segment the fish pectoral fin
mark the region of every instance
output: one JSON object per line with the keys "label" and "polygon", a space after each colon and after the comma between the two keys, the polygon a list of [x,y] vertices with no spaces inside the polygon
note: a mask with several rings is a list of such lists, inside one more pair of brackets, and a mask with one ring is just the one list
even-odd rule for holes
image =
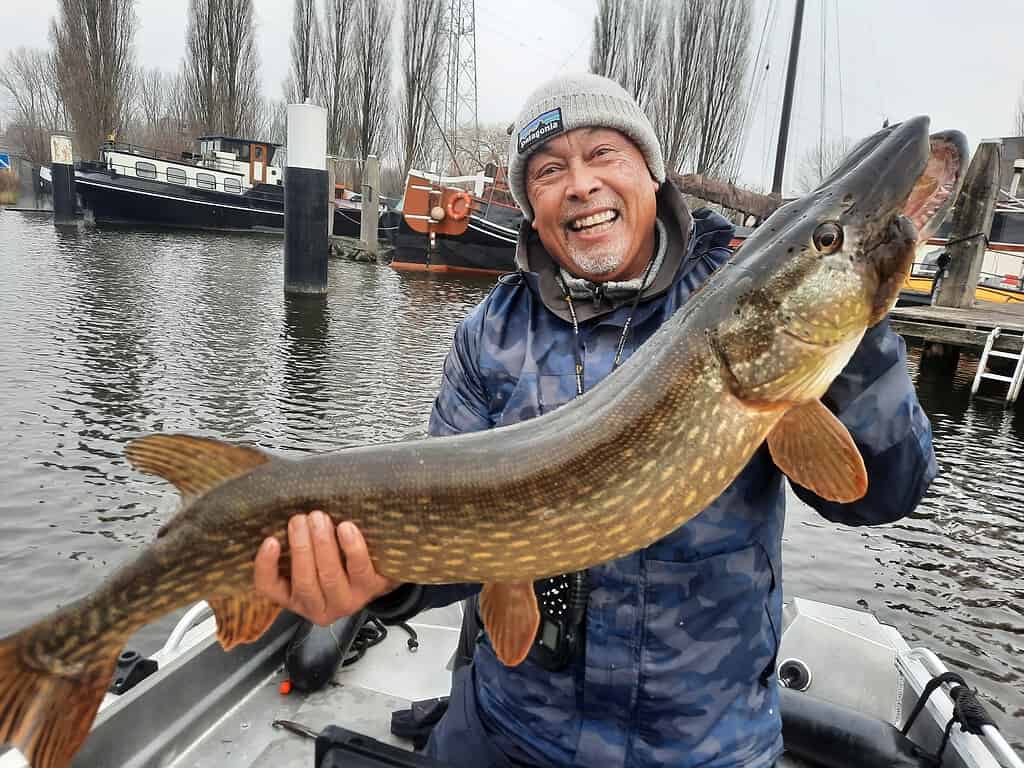
{"label": "fish pectoral fin", "polygon": [[768,445],[774,462],[790,479],[825,499],[836,502],[850,502],[862,498],[867,491],[868,480],[863,460],[847,428],[819,400],[790,409],[777,424],[768,437]]}
{"label": "fish pectoral fin", "polygon": [[186,499],[199,496],[228,480],[242,476],[271,458],[267,453],[255,448],[240,446],[212,439],[178,434],[154,434],[130,442],[124,452],[132,466],[143,472],[159,476],[174,484]]}
{"label": "fish pectoral fin", "polygon": [[254,593],[244,595],[220,596],[206,600],[215,614],[217,626],[217,637],[224,650],[230,650],[237,645],[255,641],[269,628],[280,612],[280,606]]}
{"label": "fish pectoral fin", "polygon": [[498,659],[507,666],[516,666],[526,658],[535,639],[540,619],[536,596],[532,582],[513,583],[489,583],[484,585],[479,603],[481,617]]}

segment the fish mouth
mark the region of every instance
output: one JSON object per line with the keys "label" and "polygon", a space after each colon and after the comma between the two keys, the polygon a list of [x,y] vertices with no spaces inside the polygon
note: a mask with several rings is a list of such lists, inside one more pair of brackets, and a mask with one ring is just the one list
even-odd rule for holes
{"label": "fish mouth", "polygon": [[917,240],[922,241],[932,236],[946,217],[955,199],[962,179],[967,149],[965,137],[960,132],[948,131],[930,136],[930,152],[927,164],[911,191],[904,206],[903,213],[915,227]]}
{"label": "fish mouth", "polygon": [[924,168],[918,176],[895,215],[866,253],[867,261],[876,271],[876,288],[872,303],[870,323],[877,323],[892,308],[912,266],[917,246],[932,237],[949,213],[958,195],[962,184],[968,151],[966,139],[961,132],[947,131],[929,136],[929,153]]}

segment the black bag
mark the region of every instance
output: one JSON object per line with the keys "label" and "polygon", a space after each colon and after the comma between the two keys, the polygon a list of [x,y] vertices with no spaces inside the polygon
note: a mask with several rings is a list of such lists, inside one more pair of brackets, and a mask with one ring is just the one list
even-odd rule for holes
{"label": "black bag", "polygon": [[315,768],[445,768],[445,764],[426,756],[390,745],[338,726],[327,726],[316,739],[315,752]]}

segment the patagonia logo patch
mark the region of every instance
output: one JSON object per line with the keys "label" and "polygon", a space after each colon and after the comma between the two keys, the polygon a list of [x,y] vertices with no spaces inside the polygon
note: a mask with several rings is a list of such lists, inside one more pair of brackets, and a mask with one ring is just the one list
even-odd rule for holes
{"label": "patagonia logo patch", "polygon": [[533,119],[520,130],[518,136],[518,153],[522,153],[531,147],[563,131],[564,127],[560,108],[555,108],[544,113]]}

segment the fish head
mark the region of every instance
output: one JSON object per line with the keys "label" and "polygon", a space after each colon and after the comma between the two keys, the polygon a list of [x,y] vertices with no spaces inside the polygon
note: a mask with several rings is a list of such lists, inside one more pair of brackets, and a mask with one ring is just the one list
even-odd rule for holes
{"label": "fish head", "polygon": [[718,326],[707,332],[735,394],[746,401],[771,405],[801,403],[821,396],[851,357],[866,329],[879,322],[891,309],[913,261],[916,245],[931,236],[951,209],[961,183],[968,152],[964,135],[954,131],[929,135],[929,118],[917,117],[879,131],[856,145],[837,169],[811,193],[780,208],[746,240],[723,270],[733,270],[733,279],[721,281],[727,288],[714,298],[724,307]]}

